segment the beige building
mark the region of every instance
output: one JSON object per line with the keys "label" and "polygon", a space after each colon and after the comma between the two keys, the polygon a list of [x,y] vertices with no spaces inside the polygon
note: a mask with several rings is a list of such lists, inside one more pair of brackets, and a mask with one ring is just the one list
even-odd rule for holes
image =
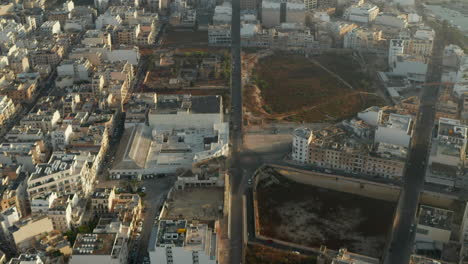
{"label": "beige building", "polygon": [[66,216],[66,210],[68,203],[68,197],[66,196],[55,199],[49,208],[47,216],[51,219],[54,229],[62,232],[66,232],[69,228],[68,227]]}
{"label": "beige building", "polygon": [[142,205],[141,200],[138,194],[122,193],[117,193],[115,188],[109,193],[108,204],[108,210],[109,212],[117,214],[120,220],[124,223],[135,223],[140,218],[141,214]]}
{"label": "beige building", "polygon": [[22,221],[16,223],[15,226],[10,228],[11,241],[14,242],[19,251],[27,250],[37,242],[36,237],[42,234],[46,234],[54,229],[52,221],[46,217],[40,217],[42,218],[29,219]]}
{"label": "beige building", "polygon": [[294,131],[293,138],[292,154],[291,156],[294,161],[304,164],[308,164],[329,170],[338,171],[354,174],[361,174],[389,178],[402,178],[405,164],[404,155],[398,155],[386,152],[382,153],[378,148],[384,143],[372,144],[372,134],[373,128],[360,121],[350,122],[343,123],[347,126],[333,126],[317,131],[312,131],[306,128],[300,128]]}
{"label": "beige building", "polygon": [[31,53],[30,54],[30,58],[32,66],[41,65],[58,65],[61,59],[61,58],[57,52],[54,52],[50,50],[38,50]]}
{"label": "beige building", "polygon": [[4,125],[16,112],[16,108],[12,100],[8,96],[0,95],[0,125]]}

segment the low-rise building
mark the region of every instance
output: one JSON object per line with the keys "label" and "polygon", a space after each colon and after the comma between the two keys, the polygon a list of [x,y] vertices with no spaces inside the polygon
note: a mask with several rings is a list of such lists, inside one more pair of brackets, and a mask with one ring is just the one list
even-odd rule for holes
{"label": "low-rise building", "polygon": [[186,220],[180,220],[176,221],[170,220],[161,220],[159,224],[154,248],[149,248],[150,262],[155,263],[169,264],[172,263],[200,263],[213,264],[217,263],[217,256],[216,247],[217,235],[205,224],[195,224],[197,223],[188,224]]}
{"label": "low-rise building", "polygon": [[[403,147],[381,142],[380,136],[375,144],[368,137],[371,133],[371,127],[362,127],[361,122],[353,123],[349,122],[345,125],[332,126],[315,132],[305,128],[296,129],[293,135],[292,160],[304,164],[308,164],[330,170],[354,174],[365,174],[365,175],[391,178],[402,178],[405,164],[406,154]],[[354,129],[349,129],[352,124],[360,127]]]}
{"label": "low-rise building", "polygon": [[391,13],[379,13],[376,18],[375,20],[375,24],[385,26],[401,29],[406,28],[408,25],[407,19],[406,15],[399,15]]}
{"label": "low-rise building", "polygon": [[117,153],[116,159],[110,172],[112,177],[118,178],[123,177],[139,177],[143,175],[165,173],[174,173],[178,170],[183,169],[187,170],[192,168],[192,164],[224,156],[226,155],[229,147],[228,142],[228,123],[223,122],[222,100],[220,96],[162,95],[158,95],[154,109],[149,109],[148,118],[149,126],[139,125],[126,129]]}
{"label": "low-rise building", "polygon": [[54,201],[57,197],[57,193],[51,192],[53,193],[37,196],[31,199],[30,203],[31,209],[31,213],[33,216],[36,215],[47,215],[49,210],[49,209]]}
{"label": "low-rise building", "polygon": [[442,186],[466,188],[468,185],[466,177],[464,177],[464,169],[465,155],[468,137],[468,127],[461,124],[460,120],[455,120],[444,118],[440,118],[438,124],[437,137],[432,139],[431,149],[426,174],[426,182],[442,185]]}
{"label": "low-rise building", "polygon": [[46,234],[54,230],[54,228],[51,220],[45,216],[44,217],[27,219],[16,222],[15,225],[9,228],[7,235],[9,239],[17,248],[21,253],[34,247],[38,242],[37,236],[41,235]]}
{"label": "low-rise building", "polygon": [[114,264],[126,264],[128,256],[127,239],[121,236],[117,233],[99,233],[97,234],[94,233],[90,234],[78,234],[73,247],[73,252],[70,260],[70,264],[87,264],[91,263]]}
{"label": "low-rise building", "polygon": [[18,165],[22,166],[23,170],[30,173],[34,171],[35,168],[33,158],[31,152],[35,145],[34,141],[33,143],[0,143],[0,164],[8,166]]}
{"label": "low-rise building", "polygon": [[56,128],[57,124],[61,117],[60,118],[60,113],[58,110],[54,112],[44,112],[39,110],[38,112],[34,113],[30,113],[23,117],[20,121],[20,125],[35,129],[40,129],[44,132],[50,132],[54,130]]}
{"label": "low-rise building", "polygon": [[0,186],[0,210],[6,210],[10,208],[15,207],[19,213],[22,218],[30,214],[30,207],[28,197],[27,198],[26,185],[27,173],[19,171],[19,167],[18,169],[7,172],[7,168],[3,168],[2,175],[7,176],[3,180],[3,185]]}
{"label": "low-rise building", "polygon": [[371,4],[363,4],[361,5],[354,5],[345,10],[344,15],[344,17],[350,21],[361,23],[370,23],[374,21],[379,13],[380,9],[376,6]]}
{"label": "low-rise building", "polygon": [[10,264],[45,264],[45,263],[39,255],[35,254],[21,254],[20,256],[10,259],[11,260],[7,263]]}
{"label": "low-rise building", "polygon": [[416,231],[416,244],[421,243],[432,243],[436,242],[441,243],[448,243],[450,239],[452,228],[454,212],[449,210],[433,207],[425,205],[421,205],[419,210],[417,226]]}
{"label": "low-rise building", "polygon": [[382,37],[382,31],[375,31],[371,29],[361,28],[355,28],[344,35],[343,43],[343,47],[346,48],[352,49],[369,52],[386,53],[387,43]]}
{"label": "low-rise building", "polygon": [[31,128],[28,126],[14,126],[5,136],[5,140],[8,142],[34,142],[39,141],[44,139],[44,135],[41,129]]}
{"label": "low-rise building", "polygon": [[405,76],[409,80],[415,82],[426,82],[426,76],[428,69],[428,64],[425,58],[421,56],[418,56],[402,54],[397,56],[392,68],[392,74],[400,76]]}

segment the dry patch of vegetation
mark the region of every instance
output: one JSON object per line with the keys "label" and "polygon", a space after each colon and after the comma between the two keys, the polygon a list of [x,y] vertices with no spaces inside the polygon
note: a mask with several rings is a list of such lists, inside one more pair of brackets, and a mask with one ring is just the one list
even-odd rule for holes
{"label": "dry patch of vegetation", "polygon": [[253,71],[251,79],[256,86],[246,86],[244,92],[245,103],[249,112],[258,117],[274,120],[316,122],[337,120],[350,117],[372,105],[384,105],[383,100],[375,94],[369,92],[372,83],[365,73],[361,71],[358,63],[344,55],[333,55],[327,54],[317,58],[317,61],[331,71],[335,73],[355,89],[350,89],[345,83],[334,75],[303,56],[280,53],[260,59]]}

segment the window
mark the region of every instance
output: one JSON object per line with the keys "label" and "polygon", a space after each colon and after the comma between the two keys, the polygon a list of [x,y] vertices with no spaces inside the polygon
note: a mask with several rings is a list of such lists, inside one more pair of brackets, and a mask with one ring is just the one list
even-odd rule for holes
{"label": "window", "polygon": [[416,232],[420,234],[427,235],[429,232],[429,230],[418,228],[417,228]]}

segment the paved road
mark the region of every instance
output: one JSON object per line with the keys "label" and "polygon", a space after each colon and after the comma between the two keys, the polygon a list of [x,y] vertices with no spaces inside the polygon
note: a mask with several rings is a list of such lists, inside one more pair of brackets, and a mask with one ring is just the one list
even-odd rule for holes
{"label": "paved road", "polygon": [[240,151],[242,147],[242,93],[241,70],[241,58],[240,35],[240,0],[232,0],[232,13],[231,36],[232,40],[231,47],[231,58],[232,62],[231,77],[231,126],[232,130],[231,135],[232,150],[231,161],[231,206],[229,223],[230,245],[231,249],[229,262],[232,264],[239,264],[242,260],[243,245],[242,240],[243,221],[242,214],[242,199],[243,189],[241,186],[243,175],[240,165]]}
{"label": "paved road", "polygon": [[408,161],[405,173],[403,190],[400,195],[399,202],[395,214],[391,239],[386,258],[385,263],[392,264],[399,264],[408,263],[413,250],[413,245],[415,228],[414,227],[420,194],[423,189],[424,185],[425,174],[430,144],[430,140],[434,122],[435,112],[435,99],[438,91],[438,87],[430,87],[424,90],[422,98],[422,104],[419,112]]}
{"label": "paved road", "polygon": [[[394,219],[390,240],[385,257],[385,264],[402,264],[409,263],[413,250],[415,234],[415,220],[419,202],[420,194],[424,187],[425,175],[430,147],[430,142],[434,125],[435,113],[435,105],[438,98],[439,88],[443,88],[438,86],[425,86],[422,92],[421,99],[421,103],[413,136],[405,173],[403,189],[400,196]],[[441,76],[440,67],[441,63],[441,59],[433,59],[429,66],[427,82],[440,82]],[[440,45],[434,46],[433,58],[440,58],[443,47]]]}
{"label": "paved road", "polygon": [[143,199],[144,205],[146,209],[143,218],[143,226],[141,234],[141,241],[136,241],[133,245],[137,250],[137,255],[134,263],[143,263],[143,258],[148,256],[148,246],[150,243],[150,237],[155,221],[156,214],[164,202],[168,192],[173,185],[175,181],[175,177],[167,177],[160,179],[154,179],[144,180],[141,185],[146,187],[147,192],[147,196]]}

